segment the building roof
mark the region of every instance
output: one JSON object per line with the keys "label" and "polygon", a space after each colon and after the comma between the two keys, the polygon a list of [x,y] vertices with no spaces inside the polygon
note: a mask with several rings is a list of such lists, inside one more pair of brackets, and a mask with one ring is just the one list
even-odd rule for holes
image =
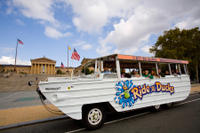
{"label": "building roof", "polygon": [[[18,67],[30,67],[32,65],[16,65],[17,68]],[[0,64],[0,66],[16,66],[12,64],[11,64]]]}
{"label": "building roof", "polygon": [[56,61],[45,57],[43,57],[41,58],[31,59],[31,62],[49,62],[56,63]]}
{"label": "building roof", "polygon": [[83,65],[92,60],[94,59],[88,58],[83,58],[81,62],[82,66]]}

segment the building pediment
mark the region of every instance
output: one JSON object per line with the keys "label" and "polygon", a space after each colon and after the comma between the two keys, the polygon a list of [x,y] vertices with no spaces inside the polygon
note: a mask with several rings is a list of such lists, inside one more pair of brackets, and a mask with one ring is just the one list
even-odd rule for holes
{"label": "building pediment", "polygon": [[52,63],[56,63],[56,61],[54,60],[48,59],[50,58],[43,57],[41,58],[31,59],[32,64],[34,62],[45,62]]}

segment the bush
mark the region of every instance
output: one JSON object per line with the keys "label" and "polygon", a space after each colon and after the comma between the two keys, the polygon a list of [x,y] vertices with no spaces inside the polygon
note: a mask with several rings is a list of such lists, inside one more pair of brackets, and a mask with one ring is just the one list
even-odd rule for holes
{"label": "bush", "polygon": [[63,74],[61,70],[59,68],[56,72],[56,74]]}
{"label": "bush", "polygon": [[83,68],[81,72],[86,74],[86,75],[94,73],[94,70],[92,70],[90,71],[87,67],[84,72],[84,70]]}
{"label": "bush", "polygon": [[[19,74],[24,74],[24,75],[28,73],[25,72],[21,72],[23,71],[19,72]],[[13,72],[12,70],[11,72]]]}

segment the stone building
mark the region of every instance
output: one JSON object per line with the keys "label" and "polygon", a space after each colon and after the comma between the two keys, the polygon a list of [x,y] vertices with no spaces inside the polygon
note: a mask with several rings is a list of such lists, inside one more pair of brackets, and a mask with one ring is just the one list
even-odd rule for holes
{"label": "stone building", "polygon": [[[56,61],[45,57],[40,58],[32,59],[31,60],[31,65],[16,65],[16,71],[17,73],[30,74],[43,74],[52,75],[57,74],[55,73],[59,70],[61,70],[63,74],[67,74],[72,73],[70,72],[74,69],[71,67],[66,67],[62,68],[58,66],[54,66],[56,65]],[[11,64],[7,65],[8,64],[0,64],[0,72],[14,72],[14,70],[15,66]]]}
{"label": "stone building", "polygon": [[[32,66],[28,65],[16,65],[16,72],[19,73],[29,74],[30,72],[30,67]],[[14,72],[14,65],[10,64],[0,64],[0,72]]]}
{"label": "stone building", "polygon": [[[75,72],[79,73],[83,70],[81,69],[84,69],[85,64],[93,60],[89,58],[85,58],[81,61],[81,65],[76,68],[75,67]],[[87,67],[90,71],[94,71],[94,66],[89,66],[91,67]]]}
{"label": "stone building", "polygon": [[30,74],[54,74],[56,73],[55,68],[56,61],[49,59],[45,57],[41,57],[43,58],[31,59],[31,65]]}

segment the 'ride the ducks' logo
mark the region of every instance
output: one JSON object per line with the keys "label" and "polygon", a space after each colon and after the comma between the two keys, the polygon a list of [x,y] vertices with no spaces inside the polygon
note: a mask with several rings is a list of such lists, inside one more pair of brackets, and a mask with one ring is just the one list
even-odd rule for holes
{"label": "'ride the ducks' logo", "polygon": [[116,91],[117,91],[115,95],[116,95],[114,99],[116,103],[117,103],[123,106],[121,107],[124,108],[128,106],[131,107],[136,102],[138,98],[141,100],[142,100],[143,96],[147,94],[150,94],[154,92],[159,92],[170,93],[172,95],[174,92],[174,86],[170,86],[170,83],[167,83],[167,85],[164,85],[157,81],[152,85],[151,86],[144,84],[141,86],[140,84],[139,86],[133,85],[133,81],[131,80],[127,80],[125,81],[121,81],[116,84]]}

